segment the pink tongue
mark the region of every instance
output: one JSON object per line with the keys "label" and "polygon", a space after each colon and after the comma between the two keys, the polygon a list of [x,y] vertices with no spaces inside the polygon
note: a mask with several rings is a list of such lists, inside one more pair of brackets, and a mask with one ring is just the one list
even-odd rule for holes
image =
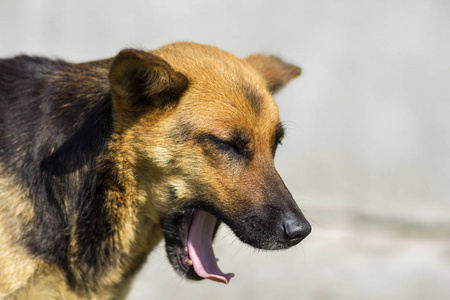
{"label": "pink tongue", "polygon": [[194,214],[192,224],[189,231],[188,242],[188,247],[190,259],[192,260],[195,272],[201,277],[227,284],[234,275],[233,273],[224,274],[218,267],[212,246],[212,237],[216,222],[216,218],[212,215],[204,211],[196,210]]}

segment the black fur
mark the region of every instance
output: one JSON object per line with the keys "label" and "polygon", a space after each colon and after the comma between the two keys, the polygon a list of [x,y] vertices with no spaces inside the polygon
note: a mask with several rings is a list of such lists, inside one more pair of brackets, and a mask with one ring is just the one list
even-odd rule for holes
{"label": "black fur", "polygon": [[[18,184],[26,188],[33,203],[36,218],[31,226],[27,227],[22,238],[22,242],[32,254],[60,267],[65,272],[68,284],[74,287],[76,283],[69,261],[70,232],[76,227],[79,261],[94,273],[98,263],[106,263],[97,257],[99,244],[111,235],[111,225],[103,207],[102,198],[104,191],[102,174],[97,174],[97,161],[112,130],[111,101],[108,80],[106,76],[110,61],[104,61],[88,64],[74,64],[35,57],[22,56],[11,59],[0,60],[0,161],[8,173],[14,177]],[[113,253],[103,253],[107,260],[112,261]]]}

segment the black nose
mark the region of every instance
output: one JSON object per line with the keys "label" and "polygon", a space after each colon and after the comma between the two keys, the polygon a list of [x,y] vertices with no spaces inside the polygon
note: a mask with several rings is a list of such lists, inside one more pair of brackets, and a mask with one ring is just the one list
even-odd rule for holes
{"label": "black nose", "polygon": [[303,240],[303,239],[309,235],[312,229],[310,224],[306,219],[302,218],[290,218],[285,220],[283,225],[285,237],[289,243],[293,245],[298,243]]}

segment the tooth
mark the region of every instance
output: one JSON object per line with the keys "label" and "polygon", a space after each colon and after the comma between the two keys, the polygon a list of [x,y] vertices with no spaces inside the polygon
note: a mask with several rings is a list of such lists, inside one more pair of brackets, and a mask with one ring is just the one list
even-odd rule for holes
{"label": "tooth", "polygon": [[192,260],[188,260],[188,262],[187,262],[189,266],[192,266],[193,264]]}

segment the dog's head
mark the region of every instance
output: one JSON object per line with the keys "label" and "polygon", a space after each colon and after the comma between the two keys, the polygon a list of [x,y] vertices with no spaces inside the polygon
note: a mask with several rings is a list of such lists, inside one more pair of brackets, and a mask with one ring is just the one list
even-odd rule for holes
{"label": "dog's head", "polygon": [[224,274],[218,269],[211,245],[211,241],[220,222],[226,223],[243,242],[260,249],[283,249],[297,244],[310,233],[311,228],[274,167],[274,155],[284,133],[272,95],[300,74],[300,69],[284,62],[277,58],[258,54],[241,59],[214,47],[188,43],[177,43],[149,52],[134,50],[125,50],[119,53],[111,66],[110,79],[114,105],[114,118],[117,129],[129,137],[126,146],[133,155],[134,174],[140,193],[147,203],[149,216],[159,223],[163,232],[169,259],[176,270],[192,279],[209,278],[227,283],[233,274]]}

